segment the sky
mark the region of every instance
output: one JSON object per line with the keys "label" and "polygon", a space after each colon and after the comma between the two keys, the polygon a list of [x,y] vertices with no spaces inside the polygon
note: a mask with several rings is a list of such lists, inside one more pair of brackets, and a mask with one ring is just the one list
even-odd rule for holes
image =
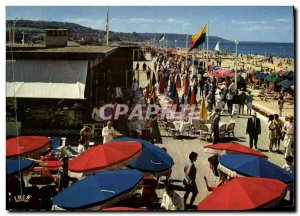
{"label": "sky", "polygon": [[[231,40],[237,38],[241,41],[294,42],[294,32],[293,7],[289,6],[241,6],[237,7],[229,6],[192,6],[110,6],[109,9],[110,30],[120,32],[135,32],[142,33],[146,32],[153,33],[172,33],[193,34],[197,33],[204,24],[209,23],[209,35],[216,36]],[[6,19],[13,19],[18,18],[34,20],[60,21],[71,22],[101,30],[105,30],[107,6],[11,6],[7,6],[6,11]]]}

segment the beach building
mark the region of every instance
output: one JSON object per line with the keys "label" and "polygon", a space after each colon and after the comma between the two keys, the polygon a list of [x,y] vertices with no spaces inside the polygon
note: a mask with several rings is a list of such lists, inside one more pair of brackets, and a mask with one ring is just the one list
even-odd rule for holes
{"label": "beach building", "polygon": [[93,106],[98,103],[109,101],[114,90],[114,87],[121,87],[125,91],[127,87],[131,87],[132,75],[133,49],[138,49],[136,45],[129,44],[112,47],[102,46],[68,46],[67,37],[67,31],[62,29],[52,29],[46,29],[46,42],[45,46],[8,46],[6,50],[6,116],[7,136],[20,135],[68,135],[77,134],[82,125],[91,121],[91,113]]}

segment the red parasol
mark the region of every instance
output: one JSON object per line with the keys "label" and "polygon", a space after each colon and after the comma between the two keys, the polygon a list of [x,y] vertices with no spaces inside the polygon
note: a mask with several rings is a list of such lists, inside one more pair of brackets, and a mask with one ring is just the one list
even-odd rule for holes
{"label": "red parasol", "polygon": [[219,144],[215,144],[204,146],[205,150],[204,151],[208,153],[212,153],[221,155],[229,152],[233,152],[247,154],[253,155],[261,157],[267,158],[269,157],[265,155],[260,152],[243,145],[238,143],[217,143]]}
{"label": "red parasol", "polygon": [[126,164],[130,162],[138,157],[142,151],[142,145],[138,142],[113,142],[111,143],[97,146],[83,153],[74,159],[68,162],[68,166],[69,170],[73,172],[85,172],[86,175],[91,174],[96,172],[115,168]]}
{"label": "red parasol", "polygon": [[39,136],[21,136],[17,137],[6,140],[6,157],[8,158],[12,157],[16,157],[20,155],[27,157],[36,157],[47,150],[48,149],[50,145],[50,141],[47,137]]}
{"label": "red parasol", "polygon": [[286,193],[287,185],[283,183],[278,180],[273,179],[250,177],[243,177],[239,178],[236,178],[215,189],[213,193],[212,193],[202,201],[198,204],[198,210],[248,210],[261,208],[274,207],[280,199]]}

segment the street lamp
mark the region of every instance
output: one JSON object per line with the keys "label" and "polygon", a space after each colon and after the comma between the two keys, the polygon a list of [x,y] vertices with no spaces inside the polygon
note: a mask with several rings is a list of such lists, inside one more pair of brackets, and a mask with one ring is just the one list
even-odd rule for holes
{"label": "street lamp", "polygon": [[12,25],[13,29],[13,32],[12,45],[16,44],[15,43],[15,26],[17,22],[19,19],[20,18],[16,18],[13,22],[13,27]]}
{"label": "street lamp", "polygon": [[234,42],[236,46],[236,63],[235,67],[236,65],[235,70],[235,90],[237,90],[237,70],[238,56],[237,48],[239,43],[239,40],[237,39],[235,39]]}
{"label": "street lamp", "polygon": [[175,49],[177,46],[177,40],[175,40]]}

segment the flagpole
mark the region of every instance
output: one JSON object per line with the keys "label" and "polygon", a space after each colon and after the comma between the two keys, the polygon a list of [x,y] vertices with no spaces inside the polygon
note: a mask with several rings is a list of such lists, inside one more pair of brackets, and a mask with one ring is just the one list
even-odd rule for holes
{"label": "flagpole", "polygon": [[208,70],[208,65],[209,57],[208,53],[209,45],[209,21],[207,24],[207,66],[206,64]]}
{"label": "flagpole", "polygon": [[106,40],[107,38],[107,45],[108,47],[109,35],[109,8],[108,6],[107,13],[107,19],[106,22],[107,20],[106,26],[107,36]]}
{"label": "flagpole", "polygon": [[188,44],[188,32],[186,35],[186,66],[187,64],[187,58],[188,50],[187,46]]}

